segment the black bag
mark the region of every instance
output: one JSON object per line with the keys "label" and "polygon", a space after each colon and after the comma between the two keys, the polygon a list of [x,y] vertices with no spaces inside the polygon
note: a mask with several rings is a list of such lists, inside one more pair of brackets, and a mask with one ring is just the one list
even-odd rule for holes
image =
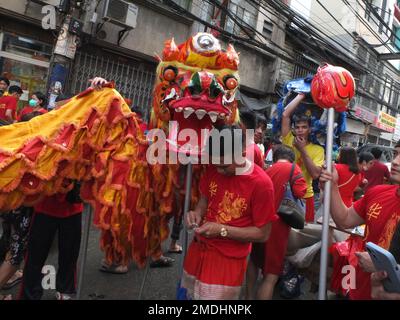
{"label": "black bag", "polygon": [[71,191],[68,192],[66,198],[67,202],[68,202],[72,204],[78,204],[82,203],[82,200],[80,196],[80,183],[76,181],[74,182],[74,186]]}
{"label": "black bag", "polygon": [[290,226],[295,229],[304,229],[305,219],[305,213],[304,206],[293,194],[291,185],[293,184],[292,179],[295,167],[295,164],[293,163],[290,174],[289,180],[286,184],[286,188],[283,200],[282,201],[278,210],[278,214],[283,221]]}

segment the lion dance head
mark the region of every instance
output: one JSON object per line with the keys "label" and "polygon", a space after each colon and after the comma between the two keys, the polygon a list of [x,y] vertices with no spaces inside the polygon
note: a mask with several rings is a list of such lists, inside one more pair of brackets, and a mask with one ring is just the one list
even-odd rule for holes
{"label": "lion dance head", "polygon": [[235,95],[239,85],[238,67],[239,63],[239,56],[231,44],[226,50],[222,49],[219,40],[209,33],[199,33],[177,47],[173,39],[166,41],[162,57],[157,70],[157,81],[155,86],[152,117],[152,127],[165,129],[170,121],[176,121],[179,131],[190,128],[195,130],[200,135],[200,129],[210,129],[214,126],[222,123],[231,124],[238,121],[238,111]]}

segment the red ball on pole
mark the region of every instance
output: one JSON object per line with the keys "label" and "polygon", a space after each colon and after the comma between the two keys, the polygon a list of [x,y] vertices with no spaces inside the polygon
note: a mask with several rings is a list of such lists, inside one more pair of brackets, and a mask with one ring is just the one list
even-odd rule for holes
{"label": "red ball on pole", "polygon": [[317,74],[315,75],[311,84],[311,94],[315,103],[322,108],[333,108],[338,112],[346,111],[351,100],[355,94],[355,82],[351,73],[344,68],[327,64],[318,69]]}

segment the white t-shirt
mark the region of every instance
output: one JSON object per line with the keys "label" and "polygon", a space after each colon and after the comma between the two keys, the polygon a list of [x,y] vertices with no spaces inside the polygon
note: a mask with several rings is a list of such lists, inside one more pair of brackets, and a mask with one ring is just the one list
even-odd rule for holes
{"label": "white t-shirt", "polygon": [[267,154],[266,158],[266,162],[271,163],[273,162],[273,151],[274,150],[270,149]]}

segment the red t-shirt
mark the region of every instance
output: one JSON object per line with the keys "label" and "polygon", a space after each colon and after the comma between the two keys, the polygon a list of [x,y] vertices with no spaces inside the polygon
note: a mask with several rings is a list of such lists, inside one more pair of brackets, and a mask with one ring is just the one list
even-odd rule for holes
{"label": "red t-shirt", "polygon": [[66,194],[59,193],[49,197],[46,197],[39,203],[34,207],[35,211],[41,213],[54,217],[59,218],[67,218],[80,213],[83,211],[83,204],[73,204],[69,203],[66,199]]}
{"label": "red t-shirt", "polygon": [[[264,168],[264,162],[262,153],[259,147],[254,143],[248,145],[246,151],[247,158],[251,161],[257,165],[261,168]],[[250,155],[252,155],[253,158],[252,159]]]}
{"label": "red t-shirt", "polygon": [[[18,115],[17,120],[20,122],[23,116],[34,112],[35,111],[34,108],[33,108],[29,106],[25,106]],[[46,109],[42,108],[41,108],[37,110],[36,111],[42,114],[44,114],[48,112]]]}
{"label": "red t-shirt", "polygon": [[[354,204],[354,209],[365,221],[365,235],[363,240],[364,244],[368,242],[372,242],[387,250],[389,249],[396,227],[400,220],[400,198],[397,193],[399,189],[399,185],[381,185],[370,189],[366,192],[365,196]],[[356,289],[350,291],[350,299],[371,299],[371,293],[370,274],[363,272],[358,265],[356,268]]]}
{"label": "red t-shirt", "polygon": [[8,120],[6,117],[6,111],[8,110],[12,110],[12,116],[15,121],[16,115],[17,105],[18,101],[16,97],[12,96],[4,96],[0,98],[0,119],[3,120],[7,121]]}
{"label": "red t-shirt", "polygon": [[366,191],[375,186],[384,184],[384,178],[390,179],[390,173],[388,167],[379,161],[375,160],[373,165],[369,170],[365,172],[365,179],[369,180],[368,181],[368,183],[365,189]]}
{"label": "red t-shirt", "polygon": [[[208,200],[208,207],[204,220],[234,227],[251,227],[249,226],[261,227],[278,219],[275,209],[274,190],[271,180],[265,172],[259,167],[255,166],[251,173],[246,175],[242,175],[228,176],[218,173],[215,167],[210,165],[201,179],[200,184],[200,191]],[[210,239],[200,236],[200,240],[219,250],[222,254],[229,257],[244,258],[250,253],[251,247],[251,243],[232,240],[218,237]]]}
{"label": "red t-shirt", "polygon": [[[278,209],[283,199],[285,191],[286,184],[290,178],[290,174],[292,167],[292,163],[288,162],[276,162],[270,167],[265,171],[271,179],[274,187],[275,193],[275,205],[276,209]],[[292,178],[292,191],[294,195],[298,198],[302,198],[306,193],[307,189],[307,185],[300,168],[297,164],[295,167]]]}
{"label": "red t-shirt", "polygon": [[336,164],[336,169],[338,173],[339,178],[338,182],[339,190],[341,197],[344,203],[347,207],[351,207],[353,203],[354,190],[358,187],[363,177],[360,173],[356,174],[350,171],[348,164]]}

